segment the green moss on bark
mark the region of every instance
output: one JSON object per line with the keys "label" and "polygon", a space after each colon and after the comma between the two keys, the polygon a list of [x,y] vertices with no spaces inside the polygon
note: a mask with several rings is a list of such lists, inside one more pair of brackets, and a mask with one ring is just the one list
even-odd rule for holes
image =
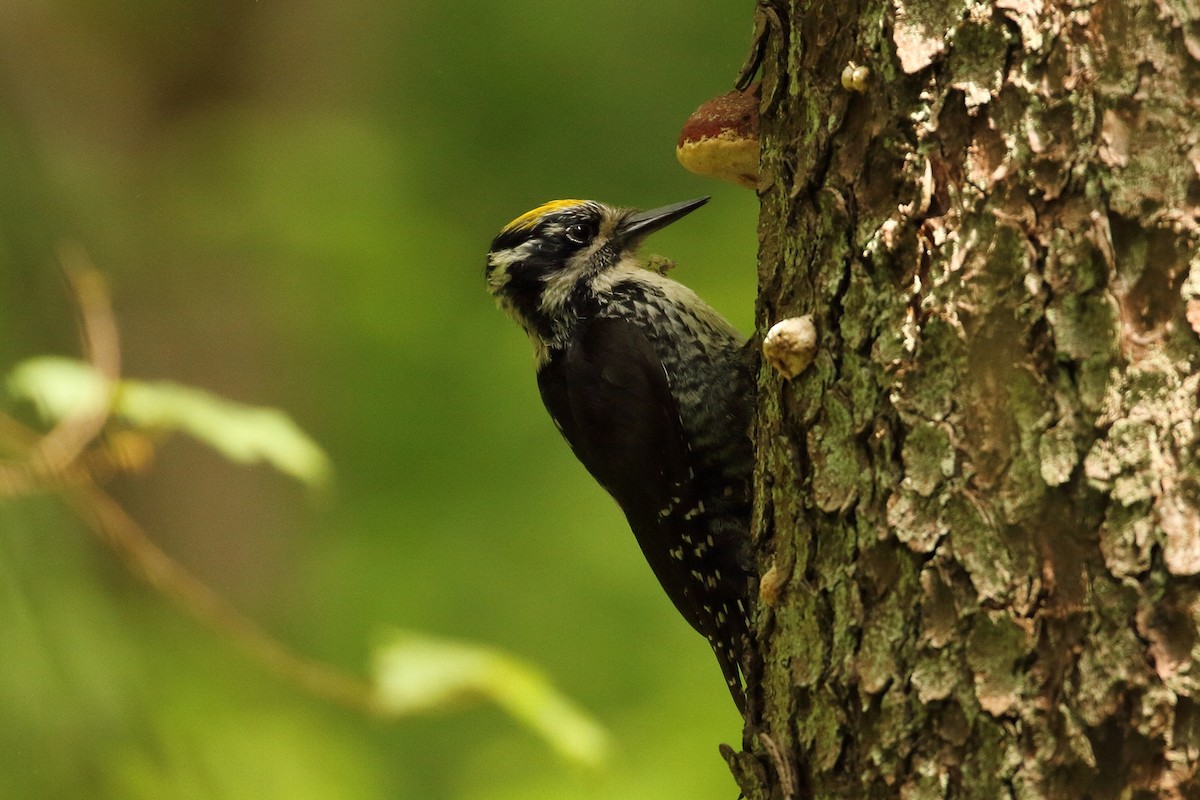
{"label": "green moss on bark", "polygon": [[[1200,11],[1170,2],[1051,4],[1006,0],[984,5],[901,0],[842,6],[792,0],[777,7],[785,27],[768,49],[764,87],[759,325],[811,313],[821,338],[814,367],[788,384],[766,371],[760,377],[758,538],[765,563],[785,564],[789,578],[768,613],[765,738],[753,745],[775,797],[782,797],[781,763],[798,770],[801,788],[819,798],[1199,797],[1200,591],[1191,584],[1200,573],[1200,403],[1200,256],[1200,108],[1191,99],[1200,77]],[[867,94],[847,93],[838,78],[849,60],[872,70]]]}

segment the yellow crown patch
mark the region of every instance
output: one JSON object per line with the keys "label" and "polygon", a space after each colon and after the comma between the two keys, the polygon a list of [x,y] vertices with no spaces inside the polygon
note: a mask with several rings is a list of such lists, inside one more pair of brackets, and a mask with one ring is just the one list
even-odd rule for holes
{"label": "yellow crown patch", "polygon": [[548,202],[524,213],[506,225],[502,232],[507,232],[522,229],[532,228],[542,216],[548,213],[584,203],[586,201],[575,199],[562,199]]}

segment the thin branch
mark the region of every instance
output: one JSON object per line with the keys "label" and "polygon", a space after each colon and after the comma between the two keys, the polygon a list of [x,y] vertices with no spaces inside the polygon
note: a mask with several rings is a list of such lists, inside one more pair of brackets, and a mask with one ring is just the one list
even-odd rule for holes
{"label": "thin branch", "polygon": [[[232,604],[159,548],[125,509],[96,483],[98,473],[135,468],[149,459],[128,463],[120,454],[92,446],[108,420],[107,403],[104,410],[65,418],[42,437],[13,418],[0,412],[0,448],[25,457],[18,461],[0,461],[0,497],[56,491],[101,541],[119,556],[128,569],[194,619],[225,636],[266,669],[311,695],[371,715],[386,715],[371,684],[363,678],[298,653],[237,610]],[[92,366],[115,387],[120,367],[119,335],[104,281],[82,250],[62,247],[59,254],[78,307],[82,348]]]}
{"label": "thin branch", "polygon": [[373,716],[384,712],[378,703],[372,686],[364,679],[298,653],[263,629],[236,609],[223,597],[160,549],[119,503],[99,487],[91,484],[63,494],[63,498],[96,535],[118,555],[129,569],[143,579],[152,589],[169,598],[193,618],[230,638],[256,661],[273,673],[312,695]]}
{"label": "thin branch", "polygon": [[[101,432],[108,419],[108,403],[99,410],[90,410],[63,418],[48,432],[39,437],[6,415],[0,413],[0,444],[6,444],[6,449],[20,451],[24,457],[21,461],[0,460],[0,497],[25,495],[66,485],[75,485],[87,478],[76,463],[87,447]],[[114,387],[119,377],[120,359],[119,335],[106,284],[83,250],[77,246],[62,245],[59,249],[60,264],[76,303],[81,349],[91,366]]]}
{"label": "thin branch", "polygon": [[[119,336],[106,285],[98,270],[92,265],[85,252],[77,246],[62,245],[59,249],[60,263],[76,301],[82,350],[85,357],[96,371],[108,381],[112,391],[119,377],[120,363]],[[29,455],[29,462],[37,472],[43,475],[53,475],[66,469],[101,432],[107,420],[109,404],[105,402],[99,411],[89,410],[63,418],[55,427],[41,438]]]}

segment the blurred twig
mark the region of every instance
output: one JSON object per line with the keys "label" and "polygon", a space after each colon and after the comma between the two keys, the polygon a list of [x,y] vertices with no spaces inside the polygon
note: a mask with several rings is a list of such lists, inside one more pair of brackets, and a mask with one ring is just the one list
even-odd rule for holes
{"label": "blurred twig", "polygon": [[[10,417],[0,412],[0,448],[23,457],[0,462],[0,497],[24,495],[45,491],[58,492],[89,529],[151,588],[176,603],[188,615],[233,641],[257,663],[309,694],[372,715],[385,714],[372,685],[363,678],[298,653],[237,610],[227,600],[160,549],[125,509],[96,483],[99,476],[128,468],[119,452],[96,443],[108,419],[108,408],[67,417],[42,436]],[[59,254],[78,307],[82,348],[91,365],[115,387],[120,367],[119,335],[104,281],[81,249],[64,247]]]}
{"label": "blurred twig", "polygon": [[155,590],[173,600],[191,616],[228,637],[259,663],[309,694],[358,710],[373,714],[380,713],[372,686],[364,679],[298,653],[243,615],[224,598],[160,549],[117,501],[93,483],[64,493],[64,499],[99,538],[115,551],[125,564]]}
{"label": "blurred twig", "polygon": [[[102,431],[108,416],[106,404],[99,411],[89,409],[62,419],[50,431],[39,437],[6,415],[0,413],[0,442],[8,450],[24,454],[22,460],[0,460],[0,497],[21,495],[60,488],[87,480],[87,470],[78,462],[85,449]],[[77,246],[62,245],[59,250],[60,265],[75,299],[82,350],[94,369],[112,384],[119,377],[120,363],[119,337],[105,283],[82,249]]]}
{"label": "blurred twig", "polygon": [[[92,367],[114,387],[120,371],[120,349],[118,332],[106,284],[83,250],[78,245],[64,245],[59,248],[60,263],[76,301],[82,352]],[[53,475],[64,471],[102,431],[108,416],[108,403],[97,410],[87,409],[77,415],[65,418],[39,440],[29,455],[29,461],[42,475]]]}

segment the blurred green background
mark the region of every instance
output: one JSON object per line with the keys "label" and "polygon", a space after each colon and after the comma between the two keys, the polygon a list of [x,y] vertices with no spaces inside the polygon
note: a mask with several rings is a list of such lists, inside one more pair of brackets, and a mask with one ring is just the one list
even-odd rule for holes
{"label": "blurred green background", "polygon": [[150,473],[112,486],[158,542],[252,617],[306,654],[363,674],[381,630],[395,626],[493,645],[534,663],[611,731],[616,751],[598,771],[570,765],[494,707],[481,707],[382,724],[312,699],[258,669],[227,641],[199,627],[138,581],[49,495],[0,502],[0,798],[731,798],[737,794],[715,744],[738,741],[741,726],[707,645],[678,618],[645,565],[616,507],[575,462],[539,403],[524,335],[493,306],[482,285],[483,256],[495,231],[521,212],[553,197],[587,197],[643,208],[712,193],[712,204],[650,240],[646,249],[677,260],[676,277],[693,286],[747,334],[752,320],[757,202],[753,193],[686,174],[672,154],[681,123],[701,101],[729,89],[749,42],[752,3],[608,0],[576,5],[543,0],[478,0],[472,3],[303,0],[2,0],[0,29],[0,372],[33,354],[78,354],[74,313],[53,253],[64,240],[82,245],[109,280],[120,325],[125,375],[193,383],[239,401],[284,408],[331,453],[337,489],[321,502],[269,469],[236,466],[181,436],[163,446]]}

